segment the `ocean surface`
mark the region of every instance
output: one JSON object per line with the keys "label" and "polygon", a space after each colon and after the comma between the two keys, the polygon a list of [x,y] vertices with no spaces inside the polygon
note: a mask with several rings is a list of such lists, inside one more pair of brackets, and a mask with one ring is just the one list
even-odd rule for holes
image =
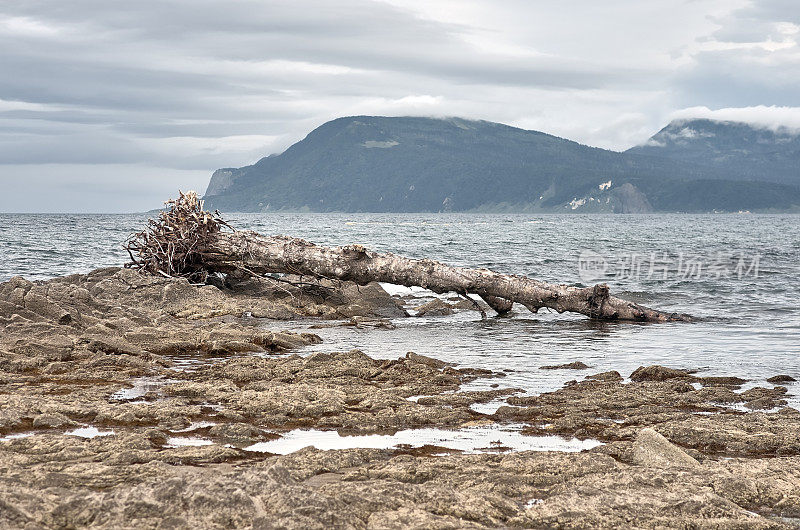
{"label": "ocean surface", "polygon": [[[358,348],[375,358],[396,358],[410,351],[468,366],[513,370],[502,383],[532,393],[559,388],[565,381],[612,368],[627,377],[637,366],[655,364],[702,370],[703,375],[736,375],[750,380],[749,386],[766,385],[765,378],[778,374],[800,375],[800,215],[531,215],[471,214],[230,214],[231,225],[270,234],[288,234],[326,245],[360,243],[372,249],[440,260],[454,265],[484,267],[552,282],[583,285],[606,281],[614,294],[663,310],[689,313],[698,318],[697,323],[643,324],[594,322],[580,315],[558,314],[544,310],[534,315],[518,304],[510,317],[491,317],[482,321],[476,312],[466,311],[450,316],[397,319],[395,330],[342,327],[315,330],[326,342],[308,348],[306,353]],[[35,280],[125,263],[127,257],[121,246],[128,235],[143,228],[147,215],[54,215],[0,214],[0,282],[18,274]],[[569,362],[579,360],[593,367],[586,371],[539,370],[540,366]],[[315,322],[268,322],[271,328],[305,330]],[[497,379],[472,383],[471,388],[486,388]],[[410,294],[411,290],[387,286],[393,293]],[[433,294],[413,290],[422,302]],[[791,394],[800,393],[799,384],[788,386]],[[800,406],[800,400],[792,396],[791,405]]]}

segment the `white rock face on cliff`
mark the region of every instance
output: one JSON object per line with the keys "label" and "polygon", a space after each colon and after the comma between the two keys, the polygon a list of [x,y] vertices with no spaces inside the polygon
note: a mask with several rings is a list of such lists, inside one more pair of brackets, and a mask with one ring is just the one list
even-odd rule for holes
{"label": "white rock face on cliff", "polygon": [[231,186],[234,180],[233,177],[233,169],[226,168],[224,169],[218,169],[213,173],[205,194],[207,196],[219,195],[222,192]]}

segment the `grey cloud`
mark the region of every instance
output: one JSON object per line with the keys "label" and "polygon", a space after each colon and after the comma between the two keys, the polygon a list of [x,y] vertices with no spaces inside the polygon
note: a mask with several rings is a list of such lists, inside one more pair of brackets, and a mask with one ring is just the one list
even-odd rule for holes
{"label": "grey cloud", "polygon": [[69,134],[51,135],[6,135],[0,136],[0,159],[5,164],[51,164],[55,163],[74,164],[133,163],[140,162],[144,154],[129,139],[103,133],[102,131],[90,132],[73,132]]}
{"label": "grey cloud", "polygon": [[125,164],[103,165],[42,165],[3,165],[0,174],[0,185],[4,191],[0,196],[0,211],[7,212],[130,212],[141,211],[160,207],[165,197],[174,196],[176,188],[202,190],[207,182],[206,172],[173,170],[166,168]]}
{"label": "grey cloud", "polygon": [[691,67],[680,71],[676,79],[676,86],[680,89],[678,103],[685,106],[704,105],[717,108],[754,106],[760,104],[784,106],[800,106],[800,26],[800,14],[796,2],[789,0],[760,0],[715,21],[722,26],[710,35],[698,41],[706,47],[694,55]]}
{"label": "grey cloud", "polygon": [[[588,0],[567,5],[555,2],[468,3],[463,10],[479,5],[484,10],[467,17],[455,3],[452,17],[431,17],[412,6],[430,6],[431,2],[405,2],[402,7],[369,0],[291,0],[223,2],[185,0],[127,2],[31,0],[0,5],[0,154],[0,163],[20,174],[44,164],[64,164],[64,187],[103,179],[92,193],[131,192],[129,177],[152,191],[135,194],[143,200],[163,191],[154,175],[160,167],[176,187],[182,177],[222,167],[243,165],[284,148],[324,121],[348,113],[459,115],[536,128],[595,145],[625,148],[648,137],[676,107],[705,106],[797,105],[799,72],[788,51],[768,56],[781,59],[774,66],[756,51],[697,51],[697,43],[744,43],[783,38],[774,23],[797,19],[792,1],[755,1],[750,7],[716,16],[716,26],[698,20],[697,2],[676,7],[672,0],[654,0],[645,8],[617,3],[605,4],[599,21],[597,4]],[[57,175],[56,165],[49,165],[34,182],[43,187]],[[717,12],[724,13],[723,0],[703,0]],[[139,166],[148,168],[149,180],[135,180]],[[692,15],[692,32],[675,22]],[[690,66],[679,67],[687,50],[693,50]],[[662,44],[654,38],[667,27],[671,33]],[[81,206],[86,202],[71,190],[67,196]],[[106,175],[119,168],[119,179],[100,177]],[[669,59],[677,41],[682,49]]]}
{"label": "grey cloud", "polygon": [[0,119],[6,127],[23,127],[23,122],[28,122],[39,123],[44,122],[74,124],[91,124],[106,123],[109,118],[108,114],[92,112],[77,109],[75,110],[52,110],[48,111],[19,109],[19,110],[0,111]]}

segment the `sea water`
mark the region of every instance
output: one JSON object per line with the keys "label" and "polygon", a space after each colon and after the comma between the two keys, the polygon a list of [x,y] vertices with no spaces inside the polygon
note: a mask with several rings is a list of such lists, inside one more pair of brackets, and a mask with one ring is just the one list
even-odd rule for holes
{"label": "sea water", "polygon": [[[376,251],[388,251],[416,258],[428,257],[458,266],[483,267],[553,282],[584,286],[606,281],[615,295],[663,310],[689,313],[698,318],[696,323],[642,324],[595,322],[581,315],[559,314],[543,310],[534,315],[518,304],[512,316],[481,319],[477,312],[465,311],[449,316],[394,319],[395,329],[359,329],[348,327],[314,329],[325,341],[302,352],[360,349],[374,358],[397,358],[411,351],[460,365],[508,371],[506,378],[478,380],[468,388],[483,389],[497,383],[535,393],[559,388],[565,381],[605,370],[617,370],[625,377],[640,365],[660,364],[672,367],[699,369],[702,375],[736,375],[750,380],[747,386],[766,385],[765,379],[778,373],[800,377],[800,221],[799,215],[679,215],[367,214],[306,214],[273,213],[226,215],[233,227],[301,237],[322,245],[362,244]],[[32,280],[124,264],[127,258],[122,246],[128,235],[144,227],[147,215],[52,215],[0,214],[0,282],[18,274]],[[540,370],[540,366],[564,363],[579,360],[593,367],[586,371]],[[314,321],[266,322],[270,328],[307,331]],[[430,293],[386,286],[393,293],[416,296],[409,308],[425,300]],[[790,394],[800,393],[800,385],[789,385]]]}

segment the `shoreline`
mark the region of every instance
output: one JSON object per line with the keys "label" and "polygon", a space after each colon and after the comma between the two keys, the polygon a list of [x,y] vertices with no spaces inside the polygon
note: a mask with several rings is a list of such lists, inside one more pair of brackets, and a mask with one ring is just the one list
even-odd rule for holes
{"label": "shoreline", "polygon": [[[319,325],[383,326],[404,314],[402,306],[378,286],[356,289],[349,285],[279,286],[266,282],[242,282],[232,287],[191,286],[183,280],[148,277],[125,269],[104,269],[36,283],[16,278],[0,284],[0,497],[4,502],[0,523],[9,527],[292,527],[557,527],[680,526],[782,528],[800,522],[800,412],[785,405],[793,380],[738,391],[744,381],[736,376],[707,377],[659,366],[645,367],[624,376],[614,371],[597,373],[577,365],[551,368],[590,375],[534,397],[504,384],[504,372],[453,365],[413,352],[395,360],[375,359],[360,351],[298,355],[293,352],[320,342],[316,334],[269,331],[260,326],[281,327],[280,319],[315,318]],[[302,449],[281,456],[252,447],[313,429],[351,440],[428,429],[460,433],[490,428],[532,440],[597,441],[597,445],[585,451],[523,451],[493,442],[464,451],[427,442],[380,448]],[[464,385],[480,379],[498,386],[487,390],[465,390]],[[207,361],[189,369],[180,369],[181,355]]]}

